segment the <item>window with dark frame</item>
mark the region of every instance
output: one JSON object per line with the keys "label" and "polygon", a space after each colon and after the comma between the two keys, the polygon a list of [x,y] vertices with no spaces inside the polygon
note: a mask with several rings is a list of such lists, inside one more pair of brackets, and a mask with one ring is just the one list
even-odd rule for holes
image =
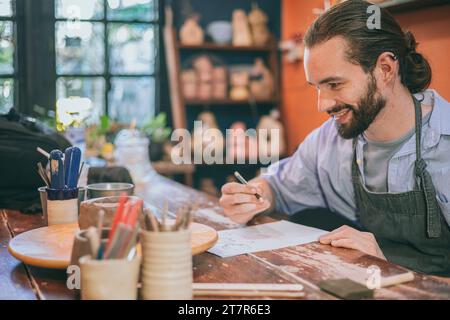
{"label": "window with dark frame", "polygon": [[16,53],[15,46],[15,34],[16,26],[13,2],[13,0],[0,0],[0,114],[8,113],[15,103],[15,99],[16,69],[15,57]]}
{"label": "window with dark frame", "polygon": [[128,123],[133,120],[139,124],[154,115],[157,95],[155,76],[157,78],[159,69],[158,58],[158,0],[55,0],[55,42],[56,76],[56,108],[59,120],[64,124],[70,124],[72,120],[70,114],[76,114],[76,119],[96,122],[101,114],[107,114],[110,118],[120,122]]}

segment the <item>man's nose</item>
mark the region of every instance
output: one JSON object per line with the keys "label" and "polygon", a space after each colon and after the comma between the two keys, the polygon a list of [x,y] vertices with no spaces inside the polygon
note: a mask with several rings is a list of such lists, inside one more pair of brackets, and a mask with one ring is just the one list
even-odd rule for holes
{"label": "man's nose", "polygon": [[332,98],[320,92],[319,91],[318,98],[318,111],[321,112],[326,112],[331,109],[336,105],[336,101]]}

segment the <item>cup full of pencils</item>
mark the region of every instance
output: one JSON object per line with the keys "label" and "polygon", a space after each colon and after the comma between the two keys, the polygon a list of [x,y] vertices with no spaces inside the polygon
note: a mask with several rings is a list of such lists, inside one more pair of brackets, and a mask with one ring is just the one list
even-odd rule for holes
{"label": "cup full of pencils", "polygon": [[125,196],[121,196],[118,207],[108,234],[102,242],[102,233],[98,230],[103,230],[104,211],[99,211],[98,223],[97,227],[91,227],[87,230],[93,230],[91,235],[88,236],[91,253],[78,259],[81,270],[81,298],[85,300],[95,300],[99,299],[106,300],[112,299],[129,300],[135,300],[137,297],[137,286],[139,278],[139,272],[141,260],[137,244],[139,228],[139,223],[138,216],[142,209],[143,203],[141,199],[134,201]]}
{"label": "cup full of pencils", "polygon": [[46,186],[46,197],[40,197],[46,201],[46,206],[42,205],[47,223],[49,225],[73,223],[77,222],[78,218],[79,204],[78,200],[79,196],[78,181],[83,165],[81,161],[81,150],[77,147],[69,147],[64,152],[56,149],[48,153],[41,148],[37,148],[37,151],[46,156],[50,165],[50,178],[40,162],[37,163],[37,170]]}
{"label": "cup full of pencils", "polygon": [[192,299],[193,294],[192,289],[193,277],[191,240],[191,232],[189,228],[192,218],[192,208],[187,206],[179,209],[174,220],[169,217],[168,207],[166,202],[159,218],[149,209],[144,210],[145,216],[145,227],[140,233],[140,240],[142,247],[142,254],[143,258],[141,272],[142,287],[141,292],[143,300],[183,300]]}

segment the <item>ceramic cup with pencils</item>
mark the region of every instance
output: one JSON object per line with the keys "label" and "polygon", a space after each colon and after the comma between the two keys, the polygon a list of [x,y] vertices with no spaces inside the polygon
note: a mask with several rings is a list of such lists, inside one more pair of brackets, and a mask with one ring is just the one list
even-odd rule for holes
{"label": "ceramic cup with pencils", "polygon": [[146,230],[142,230],[140,234],[140,240],[142,247],[142,252],[143,258],[141,272],[142,289],[141,291],[142,299],[147,300],[185,300],[192,299],[193,295],[192,287],[193,279],[193,272],[191,246],[191,232],[189,228],[190,220],[190,210],[186,209],[178,212],[176,221],[167,219],[167,206],[163,211],[161,219],[157,220],[155,216],[149,210],[145,210]]}
{"label": "ceramic cup with pencils", "polygon": [[123,195],[121,195],[119,201],[109,232],[103,240],[103,227],[106,214],[103,209],[98,212],[97,227],[89,227],[85,235],[88,241],[88,246],[90,250],[90,254],[79,259],[79,263],[81,271],[81,298],[88,300],[95,300],[99,299],[106,300],[112,299],[133,300],[137,299],[137,289],[141,260],[141,256],[138,251],[137,244],[139,225],[138,217],[142,211],[143,201],[141,198],[134,201]]}

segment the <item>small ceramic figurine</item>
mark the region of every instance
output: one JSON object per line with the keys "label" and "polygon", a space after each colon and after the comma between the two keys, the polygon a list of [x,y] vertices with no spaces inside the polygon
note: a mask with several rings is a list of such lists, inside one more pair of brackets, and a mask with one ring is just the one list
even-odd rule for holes
{"label": "small ceramic figurine", "polygon": [[[198,120],[202,122],[202,127],[194,127],[193,136],[192,149],[195,155],[202,158],[205,148],[219,152],[223,153],[224,143],[224,139],[223,135],[219,129],[214,115],[213,113],[205,111],[198,116]],[[216,155],[214,151],[212,156]],[[209,129],[217,129],[215,130],[207,130]]]}
{"label": "small ceramic figurine", "polygon": [[213,90],[212,94],[213,98],[219,100],[223,100],[227,98],[228,87],[227,78],[227,70],[224,66],[220,66],[218,67],[214,67],[212,76],[213,78]]}
{"label": "small ceramic figurine", "polygon": [[257,46],[263,46],[267,44],[270,38],[270,33],[267,24],[268,19],[266,14],[260,9],[256,3],[253,3],[251,12],[250,12],[248,17],[251,28],[253,40],[253,44]]}
{"label": "small ceramic figurine", "polygon": [[227,139],[227,158],[230,158],[234,160],[245,160],[247,155],[247,139],[245,133],[247,128],[245,123],[240,121],[232,124],[230,128],[231,132],[231,139]]}
{"label": "small ceramic figurine", "polygon": [[250,92],[254,98],[262,100],[269,99],[273,97],[274,87],[274,81],[270,71],[268,69],[264,64],[263,60],[260,58],[256,58],[254,65],[250,73]]}
{"label": "small ceramic figurine", "polygon": [[213,64],[210,57],[207,55],[202,55],[198,57],[192,62],[194,68],[198,75],[200,83],[201,82],[207,82],[212,81]]}
{"label": "small ceramic figurine", "polygon": [[231,136],[227,140],[227,158],[230,158],[234,160],[243,160],[258,159],[258,142],[255,130],[247,130],[246,123],[238,121],[232,124],[230,128],[231,132]]}
{"label": "small ceramic figurine", "polygon": [[231,88],[230,93],[230,98],[233,100],[244,100],[248,99],[249,95],[249,71],[244,68],[233,68],[231,71],[230,80],[230,84]]}
{"label": "small ceramic figurine", "polygon": [[204,33],[202,29],[199,25],[196,17],[191,17],[186,19],[182,26],[180,30],[180,40],[182,44],[189,45],[199,45],[203,43],[204,39]]}
{"label": "small ceramic figurine", "polygon": [[197,89],[198,91],[197,85],[198,81],[196,72],[195,71],[191,69],[186,69],[188,70],[183,70],[181,74],[181,78],[183,94],[186,99],[195,99],[197,96]]}
{"label": "small ceramic figurine", "polygon": [[[275,109],[271,111],[270,115],[262,116],[257,126],[257,130],[258,134],[260,153],[268,156],[279,157],[286,154],[286,144],[285,137],[284,128],[283,124],[279,121],[280,115],[279,110]],[[261,129],[266,129],[266,134],[261,134]],[[272,154],[271,150],[275,150]]]}
{"label": "small ceramic figurine", "polygon": [[214,68],[211,59],[208,55],[201,55],[194,60],[193,63],[194,70],[196,71],[198,83],[197,81],[197,99],[208,100],[212,98],[213,90],[213,72]]}
{"label": "small ceramic figurine", "polygon": [[233,11],[232,20],[232,30],[233,34],[232,43],[235,46],[252,46],[252,38],[247,16],[245,12],[241,9],[237,9]]}

